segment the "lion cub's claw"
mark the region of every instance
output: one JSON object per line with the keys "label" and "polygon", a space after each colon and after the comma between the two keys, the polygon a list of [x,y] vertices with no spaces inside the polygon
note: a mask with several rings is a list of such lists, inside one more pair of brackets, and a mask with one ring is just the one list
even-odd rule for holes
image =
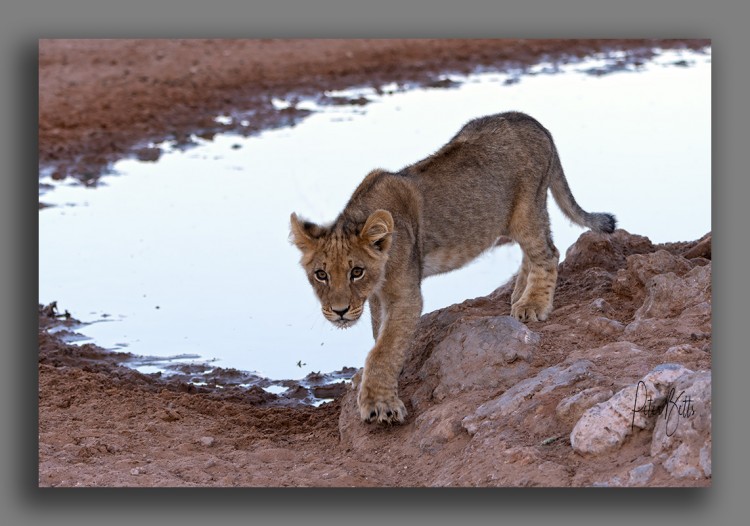
{"label": "lion cub's claw", "polygon": [[404,404],[401,400],[394,396],[384,400],[376,400],[372,398],[360,398],[358,402],[361,418],[366,424],[375,421],[386,424],[403,423],[404,419],[407,414]]}
{"label": "lion cub's claw", "polygon": [[544,321],[548,318],[548,314],[544,312],[544,310],[537,306],[529,304],[518,304],[518,303],[511,306],[511,316],[522,322],[529,322]]}

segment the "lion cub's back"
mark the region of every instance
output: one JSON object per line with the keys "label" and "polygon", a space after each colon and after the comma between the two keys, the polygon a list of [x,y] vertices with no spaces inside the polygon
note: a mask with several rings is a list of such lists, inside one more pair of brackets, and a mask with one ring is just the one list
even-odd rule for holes
{"label": "lion cub's back", "polygon": [[513,112],[478,118],[469,122],[444,146],[433,155],[407,168],[404,175],[414,179],[423,199],[424,243],[425,256],[435,261],[435,272],[442,272],[463,265],[494,244],[498,236],[507,234],[511,211],[519,199],[533,199],[542,180],[546,175],[554,149],[548,132],[534,119],[524,114]]}

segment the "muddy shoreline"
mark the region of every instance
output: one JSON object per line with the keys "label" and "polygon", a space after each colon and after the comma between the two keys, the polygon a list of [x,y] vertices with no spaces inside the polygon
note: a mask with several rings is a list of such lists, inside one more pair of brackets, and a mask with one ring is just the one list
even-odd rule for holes
{"label": "muddy shoreline", "polygon": [[[93,343],[75,344],[83,337],[76,331],[82,324],[66,310],[59,311],[56,302],[46,305],[39,305],[39,363],[56,367],[78,367],[111,375],[123,384],[132,384],[148,390],[165,389],[175,392],[207,395],[216,400],[226,399],[242,401],[256,406],[275,407],[306,407],[327,403],[342,396],[349,387],[349,381],[357,369],[349,367],[329,372],[313,372],[300,379],[271,379],[233,368],[216,367],[210,363],[187,363],[178,356],[173,360],[140,356],[132,353],[105,349]],[[137,367],[157,362],[160,372],[144,373],[138,371]],[[281,392],[275,395],[268,387],[278,387]]]}
{"label": "muddy shoreline", "polygon": [[[273,127],[288,125],[305,115],[292,108],[277,112],[271,103],[273,97],[293,100],[297,96],[319,96],[322,92],[356,86],[375,87],[394,82],[402,86],[441,85],[441,75],[481,70],[496,71],[520,70],[542,61],[563,62],[599,53],[625,52],[621,63],[637,63],[651,58],[654,48],[700,49],[710,44],[708,40],[475,40],[41,40],[39,47],[39,166],[58,180],[70,176],[92,185],[114,160],[128,155],[150,160],[159,153],[148,145],[165,141],[189,145],[192,134],[209,139],[216,133],[229,131],[247,135]],[[241,125],[241,118],[220,124],[214,118],[222,113],[231,115],[239,110],[253,115],[248,125]]]}
{"label": "muddy shoreline", "polygon": [[[220,41],[59,41],[40,41],[39,164],[57,179],[72,177],[92,185],[113,161],[129,155],[147,159],[156,154],[149,144],[167,140],[188,145],[192,133],[206,138],[224,130],[247,134],[291,123],[305,115],[293,108],[279,111],[270,102],[275,97],[289,100],[353,86],[379,86],[393,81],[405,85],[435,84],[444,73],[521,68],[543,61],[565,61],[599,52],[626,50],[624,61],[648,60],[652,47],[700,49],[709,41],[559,40],[426,40],[328,41],[324,40]],[[439,456],[418,460],[414,451],[402,450],[397,453],[417,469],[407,474],[389,465],[376,462],[377,451],[364,451],[342,441],[339,417],[345,386],[328,393],[336,399],[317,408],[299,403],[311,393],[294,388],[285,398],[267,392],[260,386],[242,387],[248,380],[240,371],[222,370],[220,379],[195,387],[192,369],[166,380],[118,365],[130,357],[111,354],[91,345],[72,346],[47,330],[54,325],[75,323],[50,306],[39,306],[40,451],[39,486],[370,486],[421,485]],[[710,235],[702,240],[656,247],[690,260],[692,265],[710,264]],[[558,326],[574,319],[580,305],[573,294],[566,299],[566,283],[561,281]],[[410,429],[408,425],[392,435],[376,428],[372,432],[379,448],[387,447]],[[242,125],[239,118],[216,123],[218,113],[231,115],[239,109],[253,113],[252,125]],[[611,299],[623,322],[636,310],[631,300]],[[554,362],[561,352],[555,335],[537,366]],[[710,339],[700,341],[701,357],[696,364],[710,368]],[[571,485],[562,475],[549,475],[546,485]],[[476,314],[477,302],[449,309]],[[659,472],[653,485],[670,485],[670,479]],[[561,448],[555,461],[575,464]],[[587,276],[595,289],[601,278]],[[426,326],[425,336],[436,331]]]}

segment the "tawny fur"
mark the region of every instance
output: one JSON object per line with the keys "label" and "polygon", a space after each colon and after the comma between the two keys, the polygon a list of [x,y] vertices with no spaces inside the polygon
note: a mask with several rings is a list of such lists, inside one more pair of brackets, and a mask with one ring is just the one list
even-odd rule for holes
{"label": "tawny fur", "polygon": [[404,356],[422,310],[421,280],[428,276],[457,269],[494,246],[513,240],[519,243],[524,255],[511,298],[511,315],[522,321],[546,321],[552,309],[559,254],[552,241],[547,208],[548,188],[566,216],[579,225],[610,234],[616,226],[612,214],[584,212],[575,201],[567,184],[551,134],[536,120],[522,113],[510,112],[471,120],[438,152],[393,174],[379,169],[366,176],[334,223],[323,227],[291,215],[291,238],[302,252],[301,263],[321,303],[325,318],[344,329],[357,321],[369,300],[375,345],[367,356],[358,391],[358,405],[363,421],[402,422],[407,413],[398,395],[398,377],[404,362]]}

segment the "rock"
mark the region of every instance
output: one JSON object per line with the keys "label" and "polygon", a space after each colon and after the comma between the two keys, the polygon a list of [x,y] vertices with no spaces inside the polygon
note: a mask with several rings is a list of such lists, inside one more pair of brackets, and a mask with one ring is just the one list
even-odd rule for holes
{"label": "rock", "polygon": [[635,428],[648,429],[654,425],[658,408],[665,403],[670,385],[680,376],[691,371],[678,364],[663,364],[655,368],[636,383],[621,390],[608,400],[592,407],[583,414],[574,427],[570,437],[571,445],[577,453],[598,455],[620,447],[628,436],[632,434]]}
{"label": "rock", "polygon": [[595,362],[601,359],[609,361],[615,358],[621,358],[627,361],[637,360],[643,357],[645,351],[630,341],[617,341],[597,348],[581,350],[571,354],[571,357],[575,356],[581,358],[589,359]]}
{"label": "rock", "polygon": [[628,255],[653,251],[653,245],[647,237],[633,235],[622,229],[617,229],[614,233],[607,235],[590,231],[584,233],[579,238],[566,252],[565,258],[560,267],[560,273],[564,274],[581,271],[588,268],[597,267],[613,273],[624,266]]}
{"label": "rock", "polygon": [[[647,384],[653,384],[656,390],[663,396],[665,396],[666,391],[677,378],[686,373],[693,372],[679,364],[666,363],[657,366],[640,380]],[[648,394],[651,395],[653,391],[649,391]]]}
{"label": "rock", "polygon": [[[711,296],[711,265],[696,267],[682,277],[672,272],[651,277],[646,283],[646,297],[644,303],[635,313],[635,320],[647,318],[668,318],[678,316],[688,309],[704,303],[710,306]],[[705,311],[710,309],[701,308],[697,314]]]}
{"label": "rock", "polygon": [[160,417],[167,422],[172,422],[180,420],[182,418],[181,414],[177,411],[171,408],[167,408],[162,412],[160,413]]}
{"label": "rock", "polygon": [[681,278],[672,273],[654,276],[647,282],[645,299],[641,307],[636,311],[634,321],[626,325],[623,335],[628,338],[634,337],[647,338],[663,344],[673,341],[672,346],[687,336],[693,340],[710,338],[711,331],[711,264],[704,266],[696,266]]}
{"label": "rock", "polygon": [[712,443],[711,420],[711,372],[697,372],[682,375],[673,385],[668,395],[667,403],[656,424],[651,446],[651,455],[661,461],[664,468],[675,478],[690,478],[695,479],[711,477],[711,451]]}
{"label": "rock", "polygon": [[208,436],[203,436],[205,437],[201,437],[200,442],[202,445],[206,447],[210,447],[214,445],[215,441],[214,437]]}
{"label": "rock", "polygon": [[585,329],[586,330],[603,337],[609,337],[613,338],[624,332],[625,325],[615,320],[602,316],[594,316],[592,317],[585,314],[582,316],[574,318],[576,325]]}
{"label": "rock", "polygon": [[472,435],[476,433],[482,423],[487,420],[494,420],[510,414],[516,411],[526,412],[520,407],[533,397],[546,394],[557,388],[573,384],[587,377],[593,364],[587,360],[578,360],[567,367],[563,364],[544,369],[534,376],[518,383],[509,389],[499,397],[483,404],[472,414],[462,419],[462,426]]}
{"label": "rock", "polygon": [[709,260],[711,260],[711,241],[712,235],[710,231],[692,247],[683,253],[683,257],[690,259],[699,258]]}
{"label": "rock", "polygon": [[142,161],[154,162],[158,160],[162,154],[162,150],[157,147],[145,147],[138,149],[135,153],[137,158]]}
{"label": "rock", "polygon": [[635,298],[640,301],[645,295],[645,286],[652,277],[662,274],[671,273],[681,276],[688,272],[693,266],[683,257],[675,256],[664,250],[659,250],[653,253],[632,255],[627,258],[627,267],[618,271],[613,282],[613,289],[617,294]]}
{"label": "rock", "polygon": [[315,386],[310,387],[314,397],[320,399],[331,399],[339,397],[347,391],[348,387],[347,383],[343,381]]}
{"label": "rock", "polygon": [[619,476],[615,476],[606,481],[594,482],[591,487],[623,487],[624,485],[622,480]]}
{"label": "rock", "polygon": [[439,401],[467,390],[504,387],[511,385],[527,374],[532,354],[539,342],[539,336],[517,320],[509,316],[477,318],[458,323],[444,339],[437,345],[420,371],[420,376],[423,380],[430,379],[437,379],[437,385],[431,394]]}
{"label": "rock", "polygon": [[600,313],[606,316],[610,315],[615,310],[607,301],[602,298],[597,298],[590,303],[588,307],[591,312],[596,313]]}
{"label": "rock", "polygon": [[687,356],[693,356],[702,353],[700,349],[693,345],[689,344],[682,344],[680,345],[672,346],[668,348],[664,355],[668,359],[673,360],[671,359],[683,358]]}
{"label": "rock", "polygon": [[563,422],[571,424],[577,421],[586,410],[595,405],[610,399],[613,395],[613,390],[603,387],[593,387],[582,391],[571,396],[562,399],[558,404],[556,408],[556,416]]}
{"label": "rock", "polygon": [[431,408],[418,416],[415,420],[415,426],[414,435],[420,449],[425,452],[434,453],[440,450],[444,444],[455,438],[459,433],[463,432],[461,425],[461,405],[457,406],[451,403],[444,403]]}
{"label": "rock", "polygon": [[[626,325],[621,335],[627,338],[651,339],[660,344],[675,344],[685,337],[705,338],[711,335],[711,262],[700,258],[689,260],[664,250],[646,254],[635,254],[627,256],[627,267],[618,271],[612,283],[612,291],[642,304],[635,313],[633,321]],[[612,325],[611,334],[606,333],[606,327],[599,328],[603,336],[618,336],[619,327]],[[597,331],[596,323],[592,322],[591,330]]]}
{"label": "rock", "polygon": [[[613,370],[618,372],[617,377],[631,379],[640,377],[648,373],[650,369],[645,362],[650,353],[629,341],[618,341],[599,347],[591,349],[583,348],[571,352],[565,362],[571,363],[575,360],[582,359],[590,360],[595,364],[602,367],[604,371]],[[616,387],[621,387],[627,384],[623,382]]]}
{"label": "rock", "polygon": [[[611,254],[631,262],[629,276],[641,295],[640,303],[611,294],[616,270],[595,266],[596,257],[585,259],[582,252],[578,264],[591,265],[564,279],[575,279],[576,288],[561,287],[561,304],[554,323],[541,326],[545,352],[540,351],[541,337],[511,317],[494,315],[506,308],[511,292],[506,284],[491,298],[480,298],[423,316],[406,358],[399,382],[400,394],[410,413],[403,427],[363,426],[356,409],[357,374],[342,401],[339,428],[342,447],[364,452],[382,448],[385,436],[407,456],[426,455],[438,467],[429,485],[545,485],[551,481],[614,486],[646,486],[661,482],[670,469],[677,473],[692,450],[676,445],[663,450],[663,458],[649,458],[652,434],[675,380],[706,364],[705,348],[710,347],[710,262],[701,266],[664,250],[646,257],[616,238],[610,241]],[[580,473],[550,454],[566,445],[558,437],[569,437],[580,467]],[[710,446],[695,456],[710,472]],[[685,363],[653,366],[666,356]],[[641,317],[628,324],[620,323],[639,309]],[[618,450],[633,434],[637,437],[625,450]],[[594,246],[603,241],[594,237],[589,240]],[[676,288],[671,298],[667,292],[669,286]],[[668,247],[674,254],[683,247]]]}
{"label": "rock", "polygon": [[654,470],[654,463],[647,463],[630,470],[629,475],[628,486],[645,486],[652,478]]}
{"label": "rock", "polygon": [[712,327],[710,315],[686,314],[677,318],[665,319],[646,319],[636,320],[628,324],[623,333],[623,337],[635,339],[647,339],[652,346],[671,346],[679,344],[686,338],[694,340],[710,339]]}

